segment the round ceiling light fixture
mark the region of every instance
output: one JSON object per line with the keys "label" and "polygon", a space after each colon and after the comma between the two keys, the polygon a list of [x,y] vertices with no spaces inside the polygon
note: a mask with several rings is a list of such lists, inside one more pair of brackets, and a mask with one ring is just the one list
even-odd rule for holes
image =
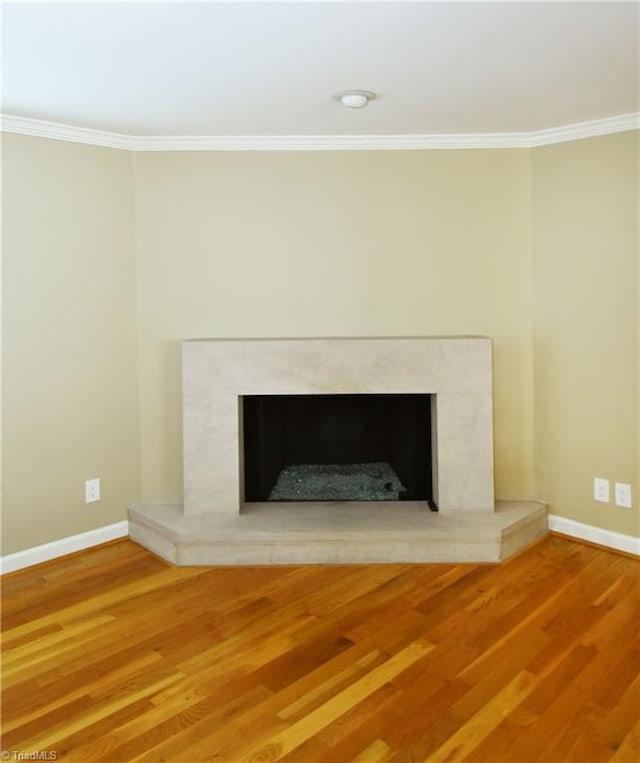
{"label": "round ceiling light fixture", "polygon": [[341,103],[345,107],[353,109],[360,109],[366,107],[370,101],[376,100],[376,93],[366,90],[353,89],[339,92],[334,95],[334,99]]}

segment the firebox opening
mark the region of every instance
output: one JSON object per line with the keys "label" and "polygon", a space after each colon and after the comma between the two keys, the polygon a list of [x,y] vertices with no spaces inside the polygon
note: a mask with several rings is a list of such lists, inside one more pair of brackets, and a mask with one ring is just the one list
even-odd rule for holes
{"label": "firebox opening", "polygon": [[336,394],[332,395],[249,395],[242,398],[244,457],[245,502],[280,501],[329,501],[398,500],[427,501],[434,510],[432,483],[431,394]]}

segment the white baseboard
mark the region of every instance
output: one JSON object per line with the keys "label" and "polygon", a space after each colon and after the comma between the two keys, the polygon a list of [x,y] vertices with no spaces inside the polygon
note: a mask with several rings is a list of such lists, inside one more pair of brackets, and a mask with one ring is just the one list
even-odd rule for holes
{"label": "white baseboard", "polygon": [[565,535],[631,554],[640,556],[640,538],[603,529],[556,515],[548,514],[548,529]]}
{"label": "white baseboard", "polygon": [[119,522],[21,551],[0,557],[0,573],[4,574],[72,553],[119,538],[129,536],[129,524],[127,519]]}
{"label": "white baseboard", "polygon": [[[124,520],[119,522],[1,557],[0,558],[0,574],[5,574],[116,539],[129,536],[129,520]],[[556,515],[548,514],[548,529],[565,535],[635,555],[640,556],[640,538],[610,531],[582,523]]]}

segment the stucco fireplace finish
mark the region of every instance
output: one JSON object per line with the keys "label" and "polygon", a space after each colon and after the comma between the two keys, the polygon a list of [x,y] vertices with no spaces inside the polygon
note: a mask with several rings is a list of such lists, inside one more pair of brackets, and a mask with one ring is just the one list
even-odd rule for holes
{"label": "stucco fireplace finish", "polygon": [[226,516],[239,514],[243,507],[242,395],[348,394],[433,394],[432,425],[434,496],[441,513],[494,511],[492,400],[492,349],[488,337],[420,337],[412,338],[253,339],[193,340],[183,342],[184,516]]}

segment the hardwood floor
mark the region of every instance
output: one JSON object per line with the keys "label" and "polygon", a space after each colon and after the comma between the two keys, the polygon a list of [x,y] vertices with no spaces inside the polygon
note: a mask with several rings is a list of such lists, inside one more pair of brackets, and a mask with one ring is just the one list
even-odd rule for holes
{"label": "hardwood floor", "polygon": [[640,758],[640,561],[556,537],[550,537],[504,565],[426,565],[173,568],[129,541],[121,541],[10,575],[3,579],[3,749],[22,752],[49,751],[66,763],[110,761],[216,761],[234,763],[283,760],[316,763],[407,761],[497,763],[636,763]]}

